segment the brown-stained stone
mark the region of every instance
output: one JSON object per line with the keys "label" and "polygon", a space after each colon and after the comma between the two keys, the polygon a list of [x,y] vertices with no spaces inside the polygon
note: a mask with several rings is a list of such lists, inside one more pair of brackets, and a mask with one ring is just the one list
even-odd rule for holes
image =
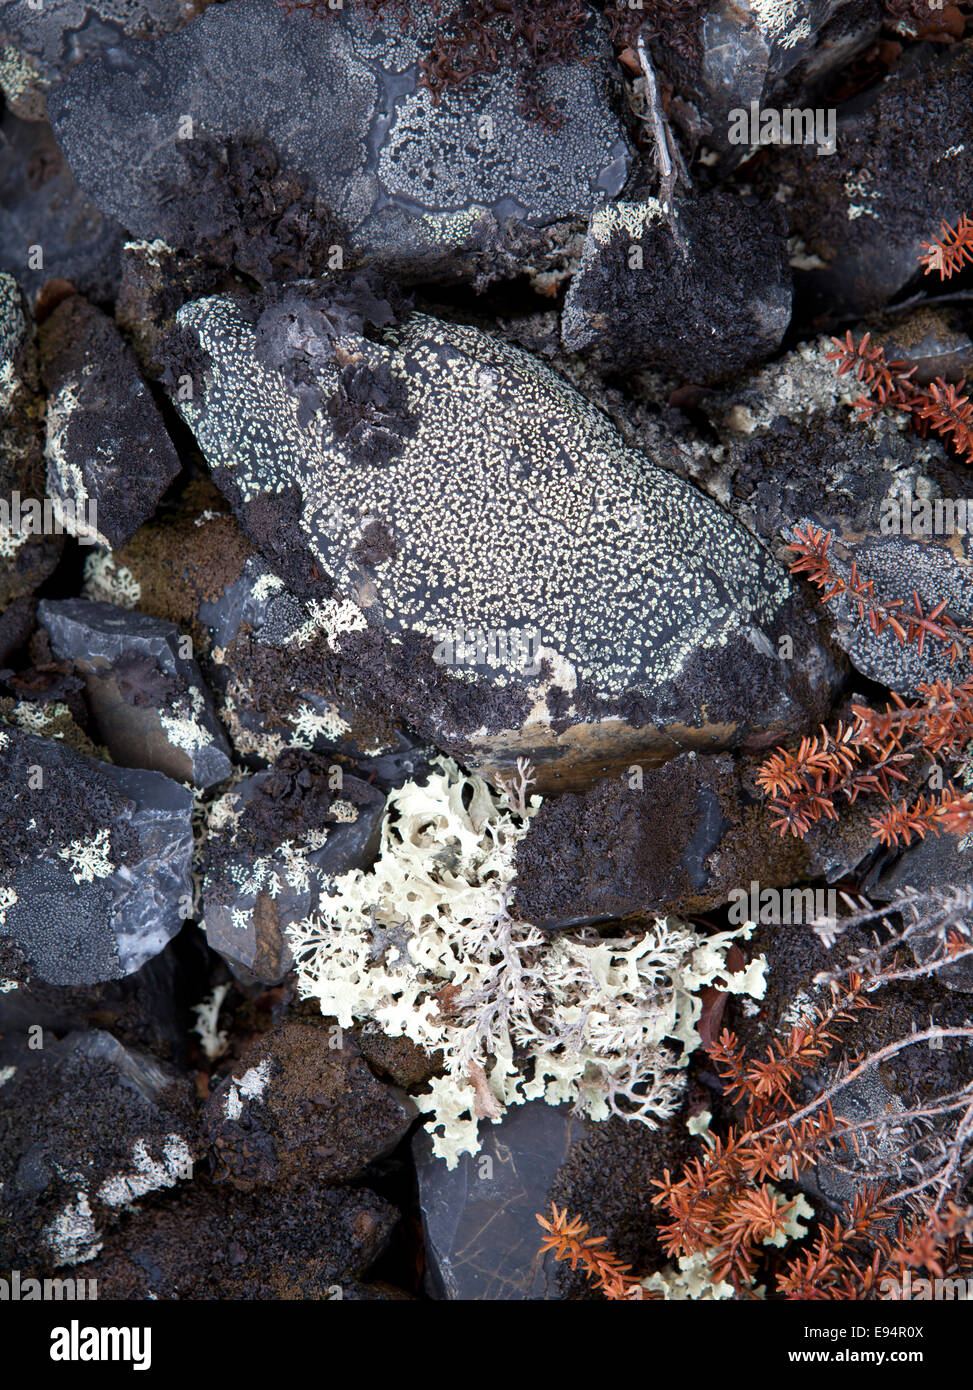
{"label": "brown-stained stone", "polygon": [[[414,1118],[414,1108],[405,1095],[373,1075],[353,1038],[335,1028],[289,1023],[258,1039],[206,1101],[201,1130],[215,1153],[217,1177],[246,1192],[269,1184],[287,1191],[309,1180],[327,1184],[355,1179],[367,1165],[392,1150],[405,1135]],[[259,1068],[266,1077],[259,1096],[251,1096],[235,1082]],[[236,1118],[230,1118],[231,1106],[241,1106]]]}

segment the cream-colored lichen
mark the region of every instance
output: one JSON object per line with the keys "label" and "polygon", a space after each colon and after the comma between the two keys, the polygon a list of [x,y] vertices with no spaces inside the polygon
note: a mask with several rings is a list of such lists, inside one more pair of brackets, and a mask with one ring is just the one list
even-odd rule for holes
{"label": "cream-colored lichen", "polygon": [[110,552],[94,552],[86,560],[84,570],[83,595],[93,601],[107,602],[128,609],[135,608],[141,597],[141,585],[128,567],[120,566]]}
{"label": "cream-colored lichen", "polygon": [[373,868],[336,877],[317,913],[287,928],[301,995],[318,999],[322,1012],[346,1027],[368,1018],[389,1036],[405,1036],[431,1052],[442,1048],[446,1065],[417,1103],[428,1112],[434,1151],[454,1167],[460,1154],[477,1152],[479,1119],[499,1119],[509,1105],[535,1099],[572,1105],[596,1121],[616,1114],[654,1126],[675,1110],[682,1095],[687,1054],[699,1044],[700,988],[715,981],[732,992],[763,992],[762,958],[736,976],[726,969],[726,952],[734,939],[750,935],[751,927],[706,937],[671,917],[622,938],[604,939],[595,930],[545,934],[510,913],[515,850],[541,800],[533,797],[524,816],[516,814],[509,795],[460,770],[452,760],[442,758],[424,786],[411,782],[391,793],[382,829],[380,854]]}

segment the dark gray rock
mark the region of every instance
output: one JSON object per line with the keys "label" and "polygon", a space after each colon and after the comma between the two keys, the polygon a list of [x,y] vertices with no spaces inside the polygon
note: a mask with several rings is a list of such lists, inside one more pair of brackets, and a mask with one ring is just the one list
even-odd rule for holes
{"label": "dark gray rock", "polygon": [[70,599],[42,601],[37,614],[50,639],[52,651],[58,660],[71,662],[85,680],[86,695],[99,737],[118,764],[157,770],[178,781],[188,781],[206,789],[226,779],[232,771],[228,744],[195,660],[187,655],[192,643],[175,625],[109,604]]}
{"label": "dark gray rock", "polygon": [[167,947],[130,976],[90,986],[49,985],[37,977],[29,984],[0,990],[0,1034],[26,1036],[28,1028],[37,1025],[60,1036],[72,1031],[98,1027],[109,1030],[123,1045],[148,1050],[167,1063],[187,1065],[192,1015],[188,1004],[198,990],[172,942]]}
{"label": "dark gray rock", "polygon": [[[622,190],[629,167],[630,149],[611,103],[610,50],[594,19],[579,62],[544,73],[542,97],[565,117],[557,129],[520,115],[516,73],[503,65],[495,75],[444,93],[437,104],[418,84],[418,64],[438,23],[434,8],[418,0],[404,29],[391,11],[378,31],[356,5],[321,17],[300,11],[286,16],[274,0],[251,0],[246,4],[214,5],[184,30],[152,42],[120,41],[109,54],[94,54],[70,70],[47,101],[59,140],[83,189],[136,235],[183,246],[208,229],[192,225],[187,200],[171,193],[184,186],[190,202],[206,180],[210,240],[233,236],[229,225],[251,198],[242,190],[259,166],[300,202],[295,178],[348,228],[351,249],[404,272],[456,274],[482,268],[484,253],[502,253],[507,219],[527,229],[586,215]],[[256,144],[233,146],[230,191],[220,150],[243,137]],[[262,228],[271,241],[290,236],[279,220]],[[192,140],[186,140],[185,117],[193,119]],[[329,255],[330,234],[320,248]]]}
{"label": "dark gray rock", "polygon": [[[239,306],[219,297],[184,306],[177,319],[210,356],[203,395],[179,404],[220,486],[269,564],[300,597],[312,600],[316,631],[422,735],[479,768],[509,768],[520,754],[532,758],[548,782],[694,746],[710,749],[761,739],[821,718],[836,674],[785,577],[764,549],[717,505],[624,444],[610,423],[559,377],[530,356],[475,331],[415,314],[381,343],[348,337],[347,347],[387,396],[376,417],[402,436],[392,454],[342,434],[330,411],[344,408],[343,368],[334,360],[311,358],[311,382],[326,406],[300,421],[309,379],[307,359],[270,369],[261,360],[273,333],[263,339]],[[777,659],[777,638],[791,634],[800,665]]]}
{"label": "dark gray rock", "polygon": [[110,305],[119,284],[122,226],[106,215],[80,191],[50,127],[44,122],[24,122],[8,111],[0,113],[0,269],[15,275],[34,304],[43,285],[54,278],[69,282],[96,303]]}
{"label": "dark gray rock", "polygon": [[757,102],[760,109],[803,104],[806,91],[849,62],[876,39],[887,16],[878,4],[849,0],[799,0],[786,6],[769,0],[719,0],[706,11],[701,24],[698,67],[692,77],[682,83],[684,94],[692,100],[706,126],[706,144],[733,159],[749,153],[749,147],[730,143],[731,113]]}
{"label": "dark gray rock", "polygon": [[535,1215],[549,1211],[549,1193],[561,1165],[567,1160],[573,1142],[581,1137],[589,1122],[571,1116],[568,1108],[533,1102],[511,1108],[499,1125],[482,1124],[482,1150],[476,1155],[463,1154],[452,1172],[432,1154],[430,1137],[421,1129],[413,1141],[426,1250],[428,1292],[435,1298],[453,1300],[538,1300],[558,1297],[554,1262],[550,1255],[540,1258],[538,1250],[542,1233]]}
{"label": "dark gray rock", "polygon": [[88,1262],[102,1249],[104,1230],[143,1196],[192,1178],[195,1145],[190,1085],[149,1055],[125,1048],[106,1031],[73,1033],[62,1041],[50,1040],[14,1051],[13,1074],[0,1089],[0,1256],[6,1269],[41,1270]]}
{"label": "dark gray rock", "polygon": [[423,759],[416,740],[403,731],[385,699],[350,666],[341,665],[321,632],[310,636],[314,613],[271,572],[247,540],[221,494],[209,483],[199,479],[186,490],[178,504],[140,528],[132,542],[110,555],[92,554],[86,569],[85,593],[93,599],[131,608],[177,624],[189,634],[237,758],[256,771],[290,748],[341,753],[387,787],[414,774]]}
{"label": "dark gray rock", "polygon": [[201,1136],[214,1152],[216,1180],[225,1179],[243,1192],[268,1184],[284,1191],[312,1180],[327,1183],[355,1180],[369,1164],[391,1153],[405,1136],[416,1117],[416,1108],[406,1094],[373,1076],[353,1039],[329,1027],[289,1023],[258,1039],[208,1097],[201,1119]]}
{"label": "dark gray rock", "polygon": [[72,295],[58,306],[42,326],[39,336],[41,371],[48,392],[46,454],[48,491],[68,531],[111,548],[125,543],[154,510],[162,494],[179,473],[180,463],[157,407],[130,351],[111,320],[79,296]]}
{"label": "dark gray rock", "polygon": [[[343,667],[316,626],[313,606],[298,600],[258,556],[249,558],[241,578],[227,588],[216,602],[201,602],[197,618],[212,634],[209,669],[223,718],[238,754],[251,764],[272,762],[286,748],[341,752],[382,776],[392,770],[390,759],[402,761],[407,776],[420,762],[416,741],[407,737],[392,717],[386,701],[355,677],[353,667]],[[266,716],[273,711],[272,725]]]}
{"label": "dark gray rock", "polygon": [[633,767],[620,777],[599,782],[582,794],[568,793],[545,801],[532,819],[528,833],[516,850],[515,911],[520,917],[548,930],[648,914],[697,913],[721,906],[735,892],[778,888],[823,876],[833,880],[850,872],[875,846],[858,807],[847,810],[839,827],[824,821],[803,840],[780,836],[769,801],[759,791],[753,778],[758,764],[725,756],[711,757],[691,753],[672,759],[659,769]]}
{"label": "dark gray rock", "polygon": [[677,1173],[686,1151],[688,1134],[681,1124],[655,1131],[617,1118],[598,1124],[573,1116],[569,1108],[533,1101],[510,1109],[499,1124],[482,1123],[480,1153],[462,1156],[454,1171],[432,1155],[429,1135],[421,1129],[413,1141],[427,1258],[426,1291],[436,1299],[505,1301],[600,1298],[583,1274],[538,1253],[543,1234],[536,1215],[549,1215],[552,1201],[590,1223],[592,1234],[604,1237],[608,1247],[641,1276],[668,1263],[655,1235],[662,1213],[652,1205],[652,1180],[667,1168]]}
{"label": "dark gray rock", "polygon": [[293,750],[282,755],[273,767],[237,784],[210,807],[202,889],[202,903],[207,941],[242,979],[278,984],[294,963],[285,933],[288,923],[296,923],[319,909],[328,891],[329,877],[368,866],[376,853],[385,798],[378,790],[354,777],[344,777],[341,767],[316,754]]}
{"label": "dark gray rock", "polygon": [[726,377],[770,355],[779,346],[791,318],[790,276],[779,213],[720,193],[710,193],[699,200],[677,203],[670,222],[658,201],[614,204],[594,214],[585,242],[580,268],[571,281],[562,318],[562,340],[566,350],[594,353],[600,365],[613,372],[651,368],[700,384]]}
{"label": "dark gray rock", "polygon": [[0,775],[5,790],[0,851],[4,935],[10,937],[29,963],[29,972],[52,984],[85,985],[124,976],[137,970],[178,932],[191,907],[192,793],[160,774],[111,766],[77,754],[63,743],[23,732],[7,723],[0,731]]}

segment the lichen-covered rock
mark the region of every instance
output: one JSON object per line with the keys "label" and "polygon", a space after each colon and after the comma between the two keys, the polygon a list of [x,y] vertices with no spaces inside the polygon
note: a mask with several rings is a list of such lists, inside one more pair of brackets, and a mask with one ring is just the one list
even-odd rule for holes
{"label": "lichen-covered rock", "polygon": [[[6,1051],[4,1061],[13,1056],[13,1074],[0,1089],[0,1258],[5,1268],[39,1271],[86,1263],[102,1250],[105,1230],[144,1196],[192,1178],[195,1144],[190,1085],[149,1055],[125,1048],[106,1031],[74,1033],[61,1041],[46,1039],[42,1048]],[[12,1048],[9,1034],[2,1047]]]}
{"label": "lichen-covered rock", "polygon": [[159,773],[114,767],[77,754],[62,742],[30,734],[7,723],[0,728],[0,783],[4,789],[0,820],[0,928],[27,960],[29,972],[52,984],[81,985],[117,978],[136,971],[178,932],[191,907],[192,793]]}
{"label": "lichen-covered rock", "polygon": [[91,599],[133,609],[178,624],[191,638],[221,719],[236,755],[254,770],[273,761],[286,749],[333,750],[364,765],[386,783],[413,774],[421,759],[415,740],[404,734],[385,698],[357,675],[353,666],[339,664],[324,634],[315,630],[312,611],[271,572],[245,537],[219,491],[201,478],[188,487],[176,511],[168,511],[142,526],[130,543],[112,553],[95,552],[86,563],[85,593]]}
{"label": "lichen-covered rock", "polygon": [[6,506],[6,515],[0,515],[0,611],[6,610],[9,604],[32,593],[55,568],[63,545],[62,536],[43,534],[44,469],[42,451],[42,428],[43,404],[39,391],[32,321],[16,279],[0,271],[0,497]]}
{"label": "lichen-covered rock", "polygon": [[5,0],[0,6],[0,88],[11,107],[24,119],[43,119],[44,95],[51,84],[59,79],[70,65],[91,54],[114,49],[124,38],[166,33],[185,22],[205,6],[208,0],[94,0],[44,0],[40,5],[27,0]]}
{"label": "lichen-covered rock", "polygon": [[96,1279],[101,1299],[300,1301],[384,1296],[381,1289],[357,1282],[386,1247],[399,1217],[392,1204],[365,1188],[327,1187],[312,1183],[290,1194],[283,1205],[277,1192],[258,1190],[251,1194],[215,1187],[202,1179],[182,1187],[152,1209],[135,1209],[122,1228],[106,1237],[104,1252],[81,1272]]}
{"label": "lichen-covered rock", "polygon": [[819,159],[813,147],[793,147],[770,152],[753,180],[771,196],[780,191],[791,234],[800,244],[800,261],[795,260],[795,302],[803,314],[835,321],[879,309],[917,274],[922,244],[937,235],[942,219],[953,224],[973,203],[973,142],[970,138],[970,93],[973,80],[973,40],[944,47],[917,46],[886,79],[839,108],[836,155]]}
{"label": "lichen-covered rock", "polygon": [[191,656],[191,642],[176,626],[108,604],[79,599],[43,600],[37,613],[49,637],[56,659],[71,662],[84,678],[87,700],[99,735],[116,763],[131,767],[149,768],[205,789],[225,780],[232,771],[228,744],[197,665]]}
{"label": "lichen-covered rock", "polygon": [[391,1152],[405,1136],[417,1113],[408,1096],[373,1076],[353,1039],[335,1028],[289,1023],[257,1041],[211,1094],[202,1113],[202,1137],[215,1152],[217,1180],[224,1178],[244,1192],[265,1184],[287,1189],[313,1181],[330,1183],[354,1180],[366,1166]]}
{"label": "lichen-covered rock", "polygon": [[33,305],[42,287],[52,279],[64,280],[99,304],[110,304],[119,283],[119,261],[123,235],[121,226],[102,211],[80,191],[47,122],[24,122],[5,109],[0,116],[0,268],[16,276]]}
{"label": "lichen-covered rock", "polygon": [[181,465],[160,414],[133,356],[111,320],[76,294],[61,302],[42,326],[39,335],[41,371],[48,394],[46,432],[47,484],[56,512],[72,535],[110,547],[124,544],[153,512],[162,494],[178,474]]}
{"label": "lichen-covered rock", "polygon": [[237,784],[210,806],[201,898],[207,940],[241,978],[278,984],[292,966],[293,958],[285,936],[286,927],[306,919],[317,910],[333,876],[368,866],[377,850],[385,796],[356,777],[345,777],[340,766],[318,755],[294,750],[284,753],[271,768]]}
{"label": "lichen-covered rock", "polygon": [[562,319],[562,340],[566,350],[595,353],[600,364],[613,372],[653,368],[697,384],[726,377],[770,355],[779,346],[790,320],[790,280],[779,213],[713,192],[694,202],[677,202],[670,222],[658,201],[613,204],[593,215],[578,272],[571,281]]}
{"label": "lichen-covered rock", "polygon": [[[623,188],[631,155],[620,119],[612,108],[608,45],[594,17],[579,62],[544,73],[542,99],[563,117],[558,127],[528,120],[520,111],[515,72],[502,64],[496,74],[445,92],[437,103],[419,85],[418,62],[438,21],[432,5],[416,0],[406,25],[390,10],[379,29],[354,5],[322,17],[300,11],[286,16],[274,0],[248,0],[247,4],[213,5],[185,29],[154,41],[121,40],[110,54],[93,54],[71,69],[47,99],[52,121],[81,187],[136,235],[179,245],[234,242],[249,256],[306,260],[307,250],[295,242],[286,207],[320,205],[320,215],[303,218],[303,241],[340,218],[351,240],[345,247],[408,272],[469,272],[504,246],[506,221],[528,228],[585,216]],[[261,181],[280,184],[272,216],[252,192]],[[335,235],[320,239],[319,269],[334,252]],[[239,238],[234,223],[251,234]]]}
{"label": "lichen-covered rock", "polygon": [[[219,297],[187,304],[177,318],[209,357],[203,392],[178,404],[248,534],[292,589],[311,601],[315,630],[421,734],[475,766],[497,769],[529,755],[549,782],[646,754],[664,757],[684,746],[710,748],[763,740],[820,718],[830,699],[834,670],[786,579],[767,552],[714,503],[624,444],[610,423],[559,377],[529,356],[480,333],[416,314],[379,344],[357,336],[341,340],[378,381],[387,373],[399,392],[399,443],[390,455],[343,437],[330,408],[343,391],[343,368],[332,358],[294,354],[280,368],[263,365],[280,329],[252,323],[240,305]],[[319,300],[311,296],[294,321],[314,324]],[[790,634],[797,660],[778,660],[777,640]],[[307,410],[308,379],[326,408]]]}

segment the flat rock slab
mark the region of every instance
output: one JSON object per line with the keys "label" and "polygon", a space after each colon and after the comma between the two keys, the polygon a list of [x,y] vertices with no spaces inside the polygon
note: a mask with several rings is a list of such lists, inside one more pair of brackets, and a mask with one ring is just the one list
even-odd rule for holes
{"label": "flat rock slab", "polygon": [[452,1172],[432,1154],[430,1137],[421,1130],[413,1141],[428,1265],[427,1286],[432,1297],[448,1300],[539,1300],[558,1297],[552,1256],[539,1257],[538,1249],[542,1233],[535,1215],[549,1210],[549,1194],[559,1167],[567,1160],[573,1143],[585,1133],[589,1122],[570,1115],[568,1106],[551,1107],[539,1101],[512,1107],[500,1125],[483,1124],[481,1153],[462,1156]]}
{"label": "flat rock slab", "polygon": [[418,0],[405,31],[390,14],[379,29],[354,6],[318,17],[303,11],[286,15],[274,0],[213,5],[185,29],[150,42],[126,40],[72,68],[47,98],[52,122],[78,181],[101,208],[137,235],[179,245],[197,234],[173,190],[192,183],[185,151],[188,118],[194,140],[257,138],[275,151],[282,171],[299,176],[351,233],[352,249],[400,269],[461,268],[460,261],[502,241],[502,221],[539,225],[586,215],[620,191],[628,174],[631,151],[612,106],[608,45],[594,23],[583,60],[544,75],[544,97],[564,117],[558,129],[520,115],[516,73],[503,67],[493,76],[445,92],[437,103],[418,86],[419,64],[436,21],[432,8]]}
{"label": "flat rock slab", "polygon": [[8,724],[0,727],[0,782],[4,790],[0,846],[0,896],[3,904],[2,929],[28,961],[29,972],[54,985],[87,985],[131,974],[162,949],[181,928],[192,902],[191,870],[193,793],[159,773],[117,767],[85,758],[60,742],[24,732]]}
{"label": "flat rock slab", "polygon": [[71,661],[85,680],[86,693],[100,738],[118,764],[160,771],[177,781],[187,781],[206,789],[226,779],[232,771],[229,746],[196,662],[187,654],[192,645],[177,626],[106,603],[93,603],[84,599],[43,600],[37,613],[50,638],[52,651],[59,661]]}
{"label": "flat rock slab", "polygon": [[[183,307],[177,323],[196,338],[208,361],[201,394],[178,404],[247,533],[292,589],[313,601],[316,629],[422,735],[479,768],[507,768],[522,754],[540,765],[546,783],[648,753],[660,760],[684,746],[714,749],[775,736],[822,718],[837,674],[790,584],[767,550],[715,503],[625,445],[612,424],[560,377],[525,353],[471,329],[416,314],[379,344],[354,336],[342,340],[363,371],[384,387],[386,420],[400,437],[380,451],[340,431],[328,403],[342,399],[342,369],[335,360],[311,361],[311,380],[325,408],[308,410],[307,361],[287,358],[275,317],[267,332],[235,301],[213,297]],[[294,322],[320,314],[318,300],[293,307]],[[778,637],[792,636],[794,661],[778,659]],[[283,366],[265,365],[268,344],[283,357]]]}

